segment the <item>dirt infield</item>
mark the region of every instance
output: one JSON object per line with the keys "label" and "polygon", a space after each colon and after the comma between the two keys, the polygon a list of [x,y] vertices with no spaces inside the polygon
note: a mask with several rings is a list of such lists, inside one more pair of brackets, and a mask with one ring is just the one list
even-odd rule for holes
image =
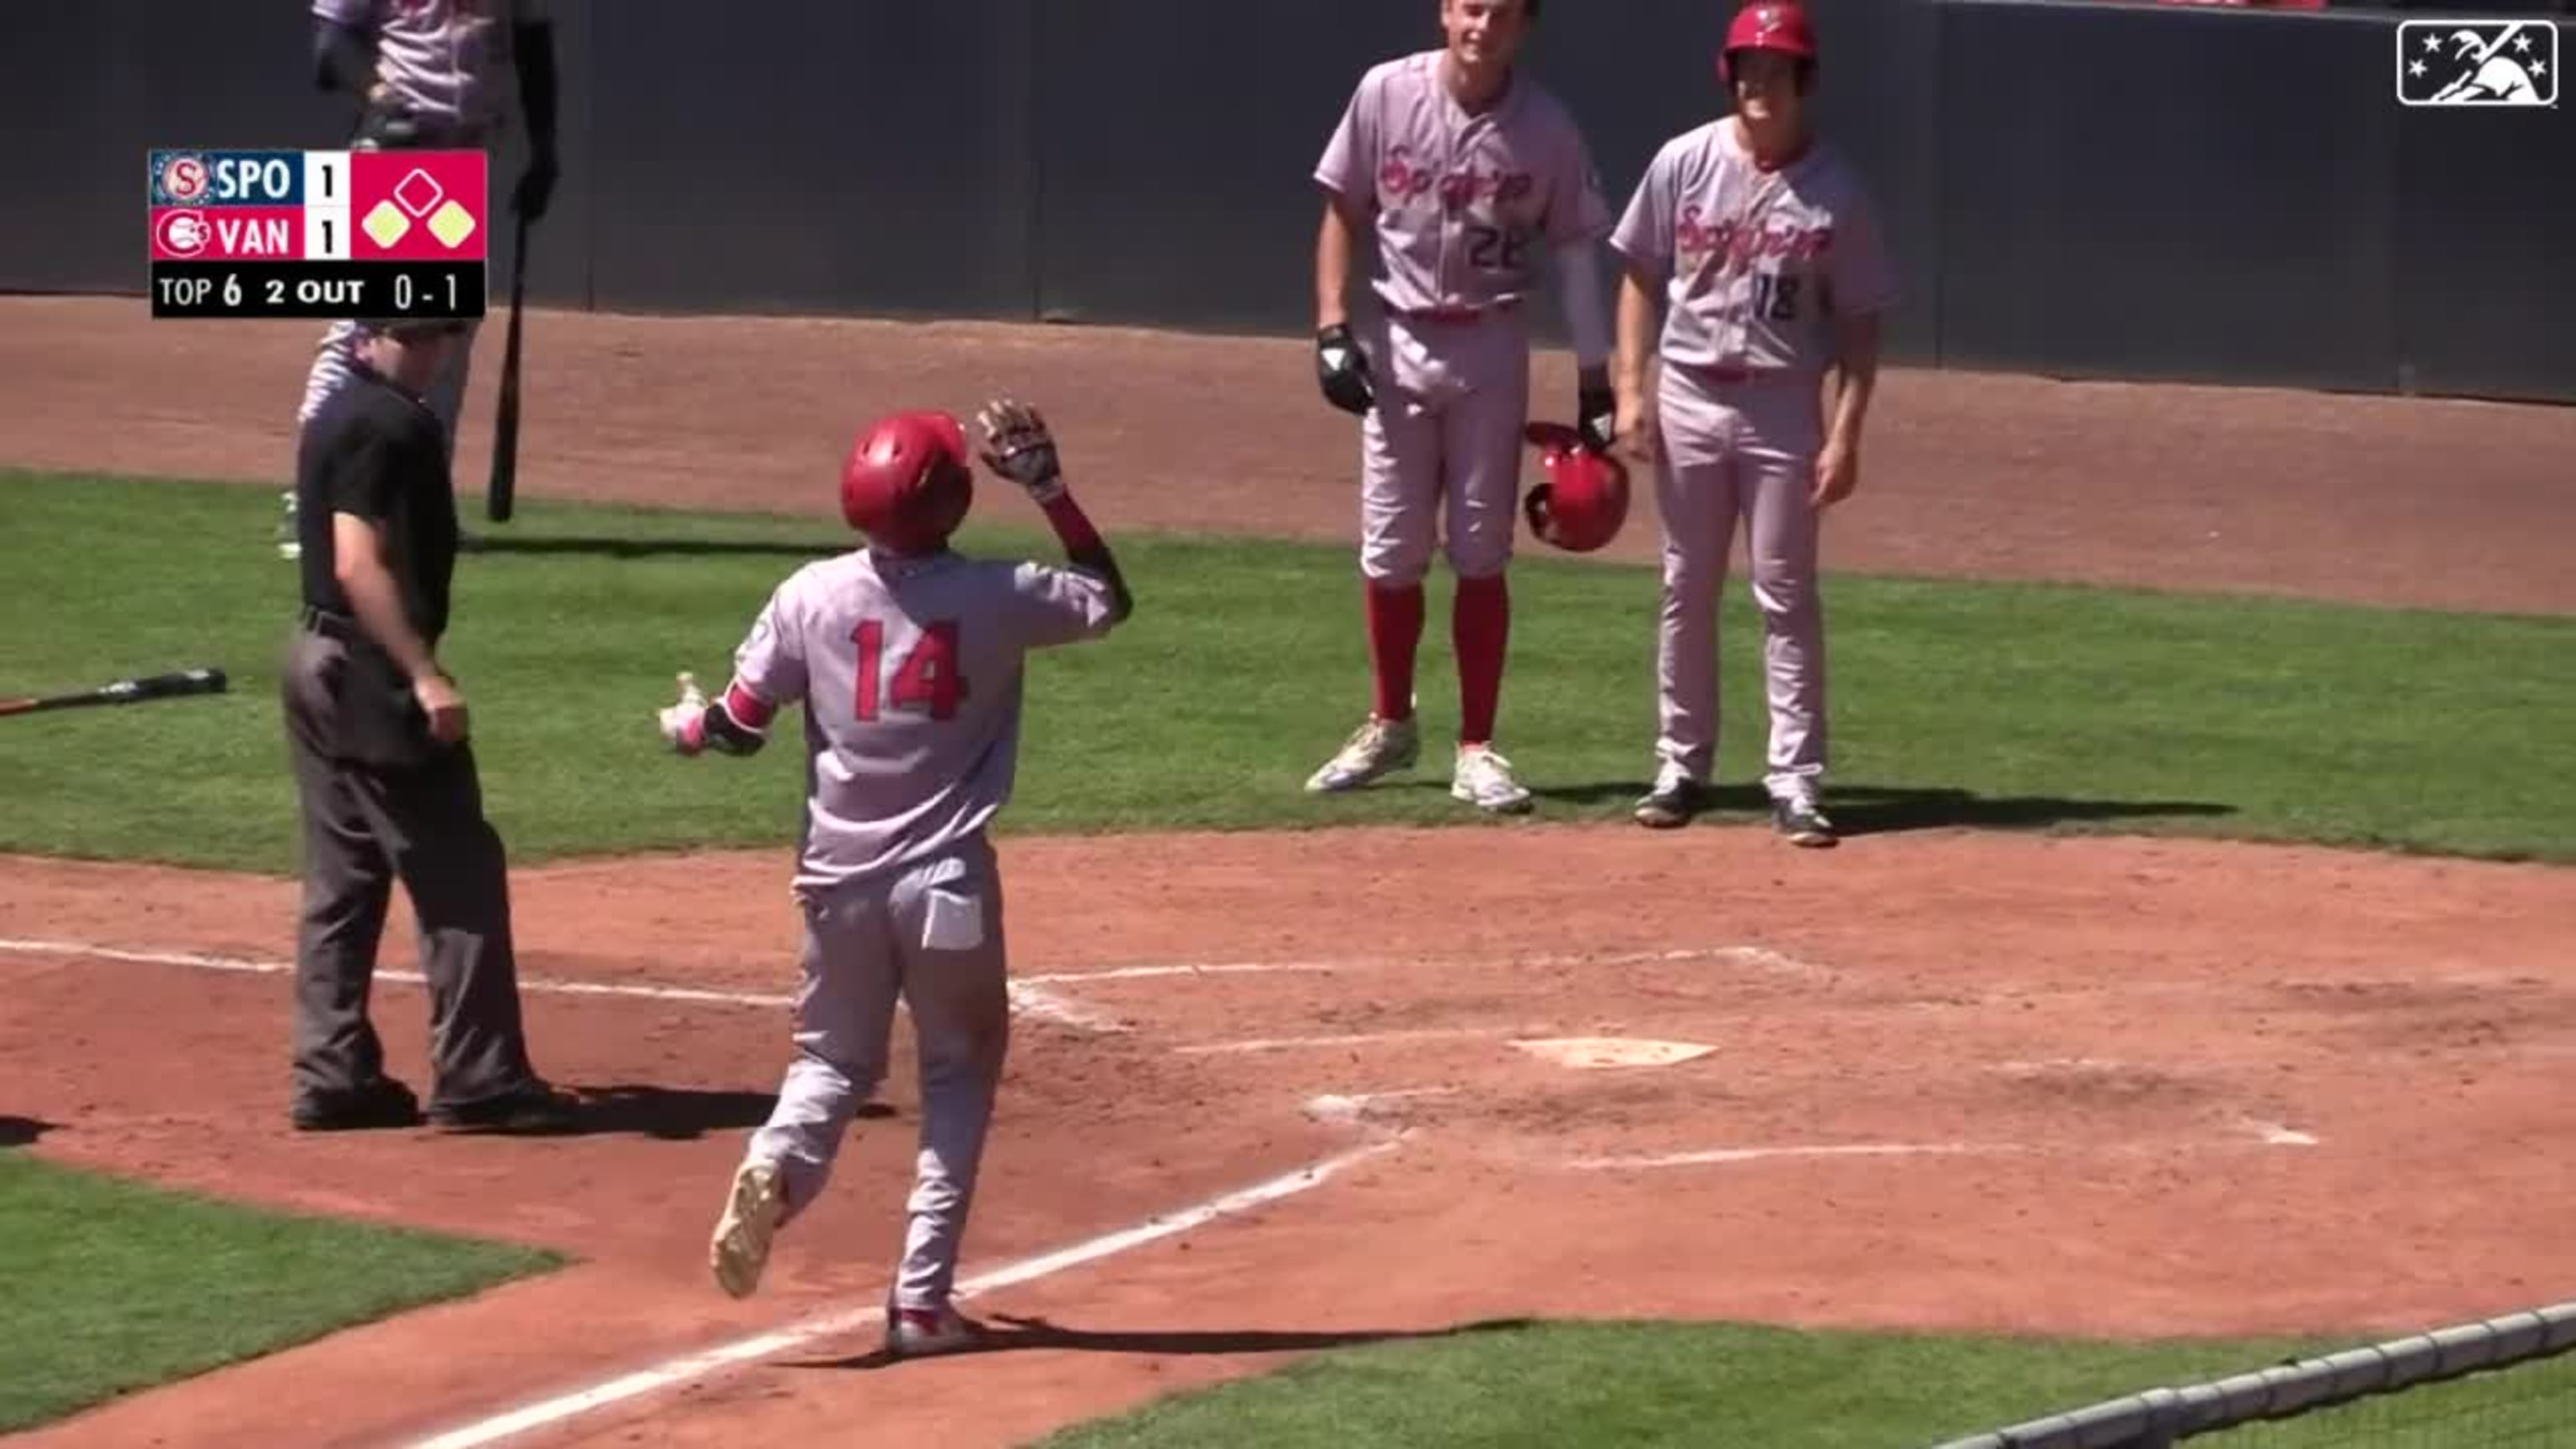
{"label": "dirt infield", "polygon": [[[2576,509],[2576,409],[2245,390],[2063,383],[1991,374],[1896,372],[1886,379],[1869,428],[1861,495],[1836,514],[1826,542],[1829,568],[1948,576],[2065,579],[2487,610],[2576,611],[2576,581],[2561,544]],[[659,319],[548,312],[529,316],[519,499],[524,511],[561,497],[827,513],[839,455],[866,419],[897,406],[972,408],[996,390],[1039,402],[1064,436],[1069,468],[1101,524],[1347,540],[1357,524],[1356,427],[1316,396],[1310,348],[1299,343],[1101,329],[798,319]],[[141,300],[0,297],[0,464],[277,482],[291,474],[293,417],[317,325],[151,322]],[[457,471],[468,488],[486,476],[500,328],[481,338]],[[1556,353],[1536,370],[1537,411],[1571,416],[1571,362]],[[1607,556],[1643,560],[1656,550],[1651,504]]]}
{"label": "dirt infield", "polygon": [[[2569,1294],[2576,1252],[2553,1215],[2576,1187],[2564,1083],[2576,1054],[2576,888],[2565,871],[2242,846],[1910,832],[1799,854],[1752,830],[1642,831],[1533,824],[1507,829],[1006,842],[1022,1015],[967,1273],[1029,1265],[981,1306],[1050,1321],[997,1354],[876,1372],[865,1324],[811,1325],[879,1301],[918,1119],[904,1051],[825,1204],[785,1242],[763,1297],[737,1306],[705,1282],[701,1247],[730,1163],[776,1087],[794,945],[781,853],[574,864],[521,873],[518,911],[541,1065],[596,1100],[582,1134],[535,1143],[400,1134],[311,1140],[284,1130],[286,988],[294,883],[215,873],[0,861],[0,1110],[48,1124],[32,1151],[246,1198],[572,1248],[584,1266],[136,1398],[29,1438],[30,1444],[402,1444],[551,1404],[513,1444],[743,1443],[936,1429],[944,1446],[997,1444],[1315,1346],[1521,1315],[1731,1315],[1799,1322],[2105,1332],[2407,1329]],[[1898,373],[1887,381],[1863,487],[1828,546],[1835,568],[2239,589],[2467,608],[2576,612],[2563,541],[2576,514],[2576,411]],[[1320,409],[1301,346],[1114,331],[532,316],[523,509],[570,497],[809,510],[852,426],[875,410],[1018,391],[1050,408],[1102,522],[1341,539],[1351,532],[1350,429]],[[280,481],[309,326],[148,324],[140,301],[0,299],[0,464]],[[1588,1036],[1667,1039],[1705,1052],[1666,1067],[1569,1067],[1525,1043]],[[562,1397],[786,1329],[742,1365],[665,1373],[631,1398]],[[389,984],[379,998],[394,1068],[419,1081],[421,995]],[[481,476],[497,328],[483,342],[461,476]],[[1117,1236],[1178,1214],[1204,1224],[1147,1241]],[[1542,398],[1572,391],[1560,357],[1542,369]],[[1651,550],[1651,516],[1619,548]],[[410,964],[397,919],[387,966]]]}
{"label": "dirt infield", "polygon": [[[575,1417],[527,1442],[755,1443],[856,1422],[992,1445],[1336,1336],[1427,1332],[1517,1314],[1745,1315],[1786,1321],[2117,1332],[2403,1327],[2556,1295],[2576,1276],[2576,1243],[2552,1228],[2576,1169],[2561,1151],[2576,1008],[2563,873],[2216,845],[1939,836],[1856,840],[1834,858],[1784,852],[1758,831],[1537,827],[1500,832],[1362,831],[1303,852],[1262,836],[1023,842],[1005,848],[1020,966],[1046,994],[1022,1023],[968,1271],[1075,1244],[1376,1140],[1392,1143],[1310,1194],[993,1295],[988,1306],[1056,1324],[1018,1352],[868,1373],[868,1329],[823,1334],[735,1371]],[[400,1443],[811,1316],[878,1301],[917,1118],[905,1057],[824,1206],[784,1242],[766,1295],[737,1307],[703,1281],[700,1243],[740,1138],[774,1087],[793,927],[767,854],[532,870],[520,882],[530,971],[554,982],[769,995],[773,1005],[533,993],[542,1064],[603,1101],[583,1135],[549,1142],[297,1137],[284,1129],[285,984],[280,976],[13,944],[0,962],[14,1001],[0,1043],[13,1108],[53,1122],[48,1155],[272,1202],[575,1247],[586,1267],[135,1399],[30,1442],[173,1443],[183,1419],[227,1425],[228,1443]],[[271,964],[286,954],[292,883],[17,861],[0,936]],[[1712,1050],[1671,1066],[1592,1069],[1557,1064],[1514,1042],[1602,1036],[1668,1039]],[[394,1068],[418,1078],[420,993],[389,985],[382,1003]]]}

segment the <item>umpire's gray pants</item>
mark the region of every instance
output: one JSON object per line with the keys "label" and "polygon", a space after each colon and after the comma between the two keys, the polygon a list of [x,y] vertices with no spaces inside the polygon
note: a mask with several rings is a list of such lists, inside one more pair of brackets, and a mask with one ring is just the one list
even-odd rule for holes
{"label": "umpire's gray pants", "polygon": [[394,882],[400,880],[418,918],[420,963],[429,984],[431,1107],[459,1106],[524,1088],[536,1079],[525,1046],[517,983],[503,842],[483,813],[478,773],[469,745],[434,749],[419,766],[387,767],[352,758],[350,745],[367,727],[350,716],[352,649],[361,646],[300,626],[290,640],[281,688],[293,767],[302,804],[304,885],[297,943],[292,1082],[299,1101],[364,1087],[382,1072],[382,1047],[368,1016],[369,992]]}

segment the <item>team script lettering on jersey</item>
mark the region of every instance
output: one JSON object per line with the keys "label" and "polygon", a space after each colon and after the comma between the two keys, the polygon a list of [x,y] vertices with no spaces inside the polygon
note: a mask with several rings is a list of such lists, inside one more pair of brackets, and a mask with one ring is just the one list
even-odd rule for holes
{"label": "team script lettering on jersey", "polygon": [[1566,108],[1530,78],[1516,77],[1498,103],[1472,114],[1457,102],[1442,78],[1443,52],[1428,51],[1381,63],[1365,72],[1320,160],[1314,177],[1374,219],[1383,266],[1373,285],[1381,300],[1397,311],[1471,310],[1523,301],[1538,287],[1554,248],[1607,234],[1611,218],[1585,143]]}
{"label": "team script lettering on jersey", "polygon": [[1722,119],[1674,138],[1655,156],[1610,241],[1615,250],[1666,283],[1667,312],[1660,349],[1667,360],[1690,366],[1820,374],[1834,361],[1833,317],[1882,310],[1895,302],[1896,283],[1871,202],[1855,174],[1835,151],[1820,143],[1779,170],[1763,170],[1735,136],[1731,121]]}

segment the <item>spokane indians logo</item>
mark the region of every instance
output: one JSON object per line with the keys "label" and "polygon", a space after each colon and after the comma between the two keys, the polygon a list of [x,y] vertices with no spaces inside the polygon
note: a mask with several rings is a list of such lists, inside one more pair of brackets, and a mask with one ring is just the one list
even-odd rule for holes
{"label": "spokane indians logo", "polygon": [[152,182],[157,195],[168,204],[194,205],[204,202],[211,188],[211,169],[206,159],[198,154],[181,152],[155,157]]}
{"label": "spokane indians logo", "polygon": [[2555,107],[2559,98],[2558,32],[2554,22],[2544,21],[2403,21],[2398,27],[2398,99],[2408,107]]}

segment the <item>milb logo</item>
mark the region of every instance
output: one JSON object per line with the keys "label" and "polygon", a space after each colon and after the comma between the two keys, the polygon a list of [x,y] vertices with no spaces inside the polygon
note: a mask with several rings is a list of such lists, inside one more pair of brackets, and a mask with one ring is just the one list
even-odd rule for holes
{"label": "milb logo", "polygon": [[2529,21],[2403,21],[2397,28],[2397,86],[2400,103],[2410,107],[2556,106],[2559,95],[2559,39],[2556,24],[2546,19]]}

